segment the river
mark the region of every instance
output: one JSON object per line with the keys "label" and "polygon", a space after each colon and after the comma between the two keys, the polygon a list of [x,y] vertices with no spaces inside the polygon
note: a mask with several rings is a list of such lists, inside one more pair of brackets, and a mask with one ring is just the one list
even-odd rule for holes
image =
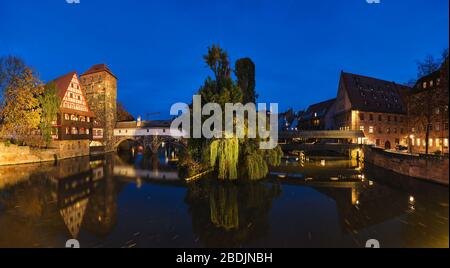
{"label": "river", "polygon": [[272,169],[269,178],[259,182],[219,183],[215,178],[204,178],[196,182],[188,184],[178,179],[176,166],[164,157],[154,158],[122,156],[113,154],[95,158],[77,158],[54,163],[0,167],[0,247],[64,247],[67,240],[74,238],[80,241],[81,247],[97,248],[122,247],[126,248],[141,247],[197,248],[202,247],[350,247],[363,248],[368,239],[377,239],[383,247],[449,247],[449,192],[447,187],[400,176],[381,169],[346,160],[316,160],[308,159],[302,162],[286,162],[280,167]]}

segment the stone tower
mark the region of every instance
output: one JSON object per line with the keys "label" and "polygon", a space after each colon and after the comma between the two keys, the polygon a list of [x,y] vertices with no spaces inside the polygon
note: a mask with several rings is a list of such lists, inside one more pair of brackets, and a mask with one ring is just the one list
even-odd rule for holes
{"label": "stone tower", "polygon": [[109,152],[114,150],[113,137],[117,114],[117,78],[105,64],[98,64],[93,66],[86,72],[80,76],[81,83],[85,91],[89,106],[95,114],[96,118],[94,122],[94,141],[100,141],[105,147],[105,152]]}

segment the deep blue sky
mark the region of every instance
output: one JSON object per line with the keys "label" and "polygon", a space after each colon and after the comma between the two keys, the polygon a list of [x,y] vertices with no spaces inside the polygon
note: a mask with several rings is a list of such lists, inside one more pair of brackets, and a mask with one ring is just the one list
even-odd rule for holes
{"label": "deep blue sky", "polygon": [[382,78],[390,81],[405,82],[416,76],[416,61],[430,54],[437,56],[448,46],[449,32],[449,0],[381,0],[381,4],[367,4],[365,0],[322,0],[318,1],[282,0],[107,0],[82,0],[79,5],[68,4],[63,0],[0,0],[0,56],[11,54],[20,56],[29,64],[35,67],[43,80],[47,81],[73,70],[83,72],[95,63],[107,63],[119,79],[119,98],[134,115],[144,115],[148,112],[161,112],[165,118],[172,103],[181,101],[190,103],[193,93],[197,91],[209,73],[202,59],[210,44],[218,43],[227,50],[233,62],[240,57],[251,57],[257,65],[257,90],[262,102],[278,102],[282,110],[289,108],[303,109],[312,103],[335,97],[341,70]]}

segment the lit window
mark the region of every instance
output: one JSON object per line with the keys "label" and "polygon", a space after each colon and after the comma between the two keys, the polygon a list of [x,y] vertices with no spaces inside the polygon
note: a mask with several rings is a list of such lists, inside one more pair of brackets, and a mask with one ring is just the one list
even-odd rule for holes
{"label": "lit window", "polygon": [[423,84],[423,88],[426,89],[427,87],[427,83],[425,81]]}
{"label": "lit window", "polygon": [[434,81],[432,79],[430,82],[430,87],[433,87],[434,83]]}
{"label": "lit window", "polygon": [[449,143],[448,145],[448,139],[444,139],[444,147],[448,147]]}
{"label": "lit window", "polygon": [[369,128],[369,133],[372,133],[370,134],[374,133],[374,128],[375,127],[371,126]]}
{"label": "lit window", "polygon": [[441,145],[440,140],[438,137],[436,140],[436,147],[440,147]]}
{"label": "lit window", "polygon": [[364,126],[360,126],[360,131],[364,131],[365,127]]}
{"label": "lit window", "polygon": [[70,120],[70,118],[69,114],[64,114],[65,120]]}
{"label": "lit window", "polygon": [[421,142],[420,138],[417,138],[417,146],[421,146]]}
{"label": "lit window", "polygon": [[432,147],[433,145],[433,139],[430,138],[429,141],[429,146]]}

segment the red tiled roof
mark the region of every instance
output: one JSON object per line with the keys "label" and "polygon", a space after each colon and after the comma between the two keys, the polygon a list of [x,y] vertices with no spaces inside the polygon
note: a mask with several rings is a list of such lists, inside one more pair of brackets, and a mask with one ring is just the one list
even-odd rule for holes
{"label": "red tiled roof", "polygon": [[354,74],[342,72],[341,79],[342,79],[353,109],[356,110],[369,112],[392,113],[397,113],[402,114],[406,113],[406,106],[404,100],[407,93],[411,91],[409,87],[391,82],[375,78]]}
{"label": "red tiled roof", "polygon": [[98,64],[94,65],[87,71],[80,76],[83,76],[100,72],[106,72],[110,74],[117,79],[117,78],[107,66],[106,64]]}

